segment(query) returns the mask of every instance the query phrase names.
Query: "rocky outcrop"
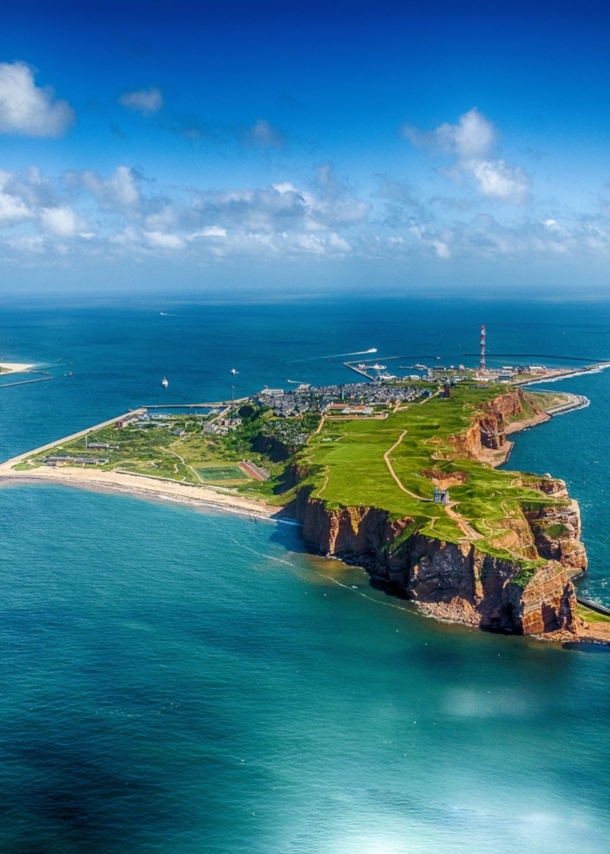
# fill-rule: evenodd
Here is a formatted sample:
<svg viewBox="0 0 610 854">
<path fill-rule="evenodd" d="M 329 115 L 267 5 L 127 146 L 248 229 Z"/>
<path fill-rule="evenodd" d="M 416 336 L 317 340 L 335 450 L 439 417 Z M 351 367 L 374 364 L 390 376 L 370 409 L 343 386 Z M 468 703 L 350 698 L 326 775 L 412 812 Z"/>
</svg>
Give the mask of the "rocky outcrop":
<svg viewBox="0 0 610 854">
<path fill-rule="evenodd" d="M 487 416 L 481 417 L 479 420 L 480 442 L 483 447 L 494 450 L 498 450 L 502 448 L 506 441 L 506 435 L 504 427 L 504 419 L 502 415 L 494 413 Z"/>
<path fill-rule="evenodd" d="M 557 561 L 563 565 L 571 576 L 579 575 L 587 569 L 587 558 L 584 544 L 580 541 L 581 527 L 580 507 L 574 499 L 547 505 L 533 511 L 526 510 L 524 514 L 530 526 L 538 554 L 544 558 Z"/>
<path fill-rule="evenodd" d="M 568 576 L 567 563 L 553 558 L 531 562 L 499 558 L 479 551 L 473 542 L 450 543 L 416 532 L 413 518 L 393 520 L 387 511 L 367 507 L 328 509 L 322 500 L 311 498 L 307 489 L 301 489 L 297 497 L 297 513 L 303 524 L 303 535 L 306 542 L 320 553 L 363 566 L 381 584 L 396 593 L 418 601 L 424 609 L 436 617 L 457 621 L 485 629 L 520 634 L 538 634 L 572 630 L 575 622 L 576 605 L 574 588 Z"/>
<path fill-rule="evenodd" d="M 330 509 L 322 499 L 312 497 L 310 486 L 297 488 L 296 508 L 306 542 L 319 553 L 365 567 L 376 582 L 397 595 L 413 599 L 433 616 L 490 630 L 521 634 L 574 633 L 582 623 L 576 615 L 575 591 L 570 577 L 587 569 L 586 551 L 580 540 L 581 524 L 578 504 L 569 498 L 565 482 L 546 476 L 521 475 L 521 484 L 540 493 L 540 498 L 524 503 L 520 511 L 506 516 L 496 534 L 488 535 L 484 552 L 473 538 L 448 543 L 431 534 L 422 534 L 413 518 L 392 519 L 388 511 L 366 506 Z M 523 391 L 519 388 L 500 395 L 474 412 L 472 424 L 463 432 L 448 437 L 457 457 L 481 458 L 485 448 L 497 450 L 506 444 L 505 420 L 523 411 Z M 451 481 L 465 483 L 467 472 L 445 472 L 440 469 L 421 470 L 420 474 L 446 486 Z M 432 438 L 430 442 L 439 444 L 439 459 L 443 440 Z"/>
<path fill-rule="evenodd" d="M 502 394 L 492 400 L 482 404 L 482 408 L 501 416 L 505 419 L 510 416 L 519 415 L 523 409 L 524 392 L 520 387 L 516 387 L 512 390 Z"/>
<path fill-rule="evenodd" d="M 448 441 L 457 452 L 457 457 L 462 456 L 472 458 L 478 458 L 482 448 L 480 427 L 477 420 L 465 431 L 457 434 L 448 436 Z"/>
<path fill-rule="evenodd" d="M 480 407 L 485 413 L 477 416 L 472 425 L 465 432 L 448 437 L 449 441 L 457 451 L 472 457 L 479 457 L 482 449 L 501 450 L 506 444 L 506 424 L 509 417 L 521 414 L 523 410 L 524 393 L 521 388 L 516 388 L 485 403 Z M 540 414 L 536 409 L 535 414 Z"/>
</svg>

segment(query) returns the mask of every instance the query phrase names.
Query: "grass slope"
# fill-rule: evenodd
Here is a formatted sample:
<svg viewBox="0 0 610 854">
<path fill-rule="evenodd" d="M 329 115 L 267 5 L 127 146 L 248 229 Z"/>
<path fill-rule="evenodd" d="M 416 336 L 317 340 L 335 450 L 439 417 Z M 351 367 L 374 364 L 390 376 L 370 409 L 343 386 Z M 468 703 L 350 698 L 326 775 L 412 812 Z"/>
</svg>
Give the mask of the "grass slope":
<svg viewBox="0 0 610 854">
<path fill-rule="evenodd" d="M 537 477 L 496 470 L 479 461 L 458 456 L 448 437 L 466 431 L 483 404 L 507 390 L 502 386 L 484 388 L 461 386 L 454 389 L 449 400 L 436 397 L 390 414 L 385 420 L 327 420 L 319 433 L 311 438 L 308 448 L 299 455 L 299 462 L 310 470 L 306 481 L 312 486 L 312 496 L 322 498 L 330 508 L 353 506 L 372 506 L 387 510 L 393 518 L 411 516 L 423 532 L 441 539 L 453 541 L 469 540 L 467 532 L 444 506 L 432 502 L 434 481 L 424 473 L 433 470 L 448 479 L 463 480 L 448 487 L 454 512 L 478 537 L 477 548 L 500 557 L 519 557 L 534 566 L 539 562 L 534 549 L 520 545 L 515 532 L 529 530 L 521 508 L 525 502 L 530 507 L 547 505 L 554 501 L 529 485 Z M 401 489 L 388 468 L 384 456 L 404 433 L 404 438 L 388 456 L 394 471 L 407 492 Z"/>
</svg>

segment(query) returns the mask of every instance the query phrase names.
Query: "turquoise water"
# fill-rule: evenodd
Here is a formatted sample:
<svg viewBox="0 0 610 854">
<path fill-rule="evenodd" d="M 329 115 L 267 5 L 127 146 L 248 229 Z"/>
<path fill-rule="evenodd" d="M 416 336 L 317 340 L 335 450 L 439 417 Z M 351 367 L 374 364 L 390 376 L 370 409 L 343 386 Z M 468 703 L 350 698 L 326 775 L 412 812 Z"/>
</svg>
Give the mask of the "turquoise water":
<svg viewBox="0 0 610 854">
<path fill-rule="evenodd" d="M 0 599 L 0 848 L 2 852 L 229 854 L 426 854 L 434 852 L 606 852 L 608 835 L 610 764 L 610 655 L 444 625 L 421 616 L 413 606 L 370 589 L 363 571 L 303 553 L 297 527 L 114 494 L 49 485 L 0 487 L 1 594 Z M 163 395 L 158 376 L 167 373 L 176 402 L 221 395 L 235 365 L 244 391 L 297 379 L 343 379 L 345 369 L 330 354 L 386 344 L 398 353 L 428 352 L 431 335 L 441 357 L 459 359 L 462 327 L 482 322 L 506 345 L 526 345 L 539 307 L 450 305 L 404 303 L 392 312 L 373 304 L 238 307 L 180 306 L 184 318 L 169 330 L 158 326 L 154 308 L 7 309 L 0 325 L 4 359 L 72 359 L 75 377 L 0 390 L 3 457 Z M 510 465 L 564 476 L 583 507 L 586 545 L 592 560 L 588 593 L 605 597 L 608 461 L 605 454 L 610 372 L 554 385 L 588 395 L 593 404 L 519 436 Z M 542 353 L 567 330 L 573 355 L 610 355 L 606 307 L 551 306 Z M 291 376 L 298 365 L 307 376 Z"/>
</svg>

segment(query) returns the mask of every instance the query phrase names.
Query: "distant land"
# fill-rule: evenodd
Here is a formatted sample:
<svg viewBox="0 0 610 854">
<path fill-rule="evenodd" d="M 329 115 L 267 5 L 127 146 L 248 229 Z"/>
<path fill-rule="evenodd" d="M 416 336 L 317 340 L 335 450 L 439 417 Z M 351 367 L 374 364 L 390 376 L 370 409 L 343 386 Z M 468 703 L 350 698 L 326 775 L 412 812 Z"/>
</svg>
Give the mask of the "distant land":
<svg viewBox="0 0 610 854">
<path fill-rule="evenodd" d="M 520 384 L 532 380 L 531 373 L 501 382 L 491 371 L 485 376 L 454 366 L 400 378 L 384 375 L 349 384 L 264 390 L 250 398 L 176 406 L 166 404 L 145 406 L 0 465 L 0 478 L 34 479 L 121 490 L 217 506 L 254 515 L 295 520 L 302 524 L 303 539 L 315 552 L 365 567 L 373 584 L 395 595 L 416 601 L 430 616 L 487 630 L 565 640 L 610 641 L 610 617 L 577 603 L 573 579 L 587 570 L 578 503 L 569 497 L 564 482 L 552 477 L 500 470 L 513 448 L 506 435 L 548 421 L 553 415 L 589 404 L 586 398 L 571 394 L 523 390 Z M 559 372 L 542 368 L 537 372 L 555 377 Z M 374 365 L 379 374 L 386 366 Z"/>
</svg>

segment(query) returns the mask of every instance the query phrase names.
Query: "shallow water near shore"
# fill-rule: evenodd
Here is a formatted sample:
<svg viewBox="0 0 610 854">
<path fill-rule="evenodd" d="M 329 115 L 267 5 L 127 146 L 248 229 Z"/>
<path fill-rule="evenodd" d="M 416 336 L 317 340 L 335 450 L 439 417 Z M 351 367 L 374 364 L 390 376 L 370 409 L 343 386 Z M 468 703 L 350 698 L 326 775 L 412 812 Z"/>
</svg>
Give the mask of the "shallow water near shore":
<svg viewBox="0 0 610 854">
<path fill-rule="evenodd" d="M 306 554 L 296 527 L 134 497 L 46 485 L 21 484 L 0 489 L 1 594 L 0 629 L 0 750 L 0 850 L 6 852 L 232 854 L 426 854 L 434 852 L 605 852 L 609 830 L 610 735 L 606 724 L 610 699 L 610 656 L 527 639 L 492 635 L 430 620 L 415 607 L 370 588 L 365 572 Z M 342 327 L 329 348 L 321 307 L 294 322 L 289 307 L 224 310 L 223 333 L 196 346 L 188 333 L 214 327 L 211 307 L 182 307 L 187 319 L 169 335 L 150 323 L 151 310 L 4 313 L 4 358 L 25 361 L 73 356 L 75 378 L 0 390 L 3 459 L 162 395 L 157 375 L 167 373 L 177 403 L 220 396 L 233 365 L 245 393 L 289 379 L 350 381 L 339 360 L 328 361 L 327 354 L 379 346 L 382 332 L 401 353 L 407 327 L 415 350 L 428 351 L 421 326 L 435 327 L 443 358 L 461 355 L 449 307 L 421 304 L 418 318 L 407 304 L 389 319 L 368 306 L 344 306 Z M 606 603 L 605 533 L 609 522 L 604 490 L 610 464 L 605 457 L 605 423 L 610 401 L 610 372 L 553 385 L 591 397 L 591 406 L 518 435 L 509 466 L 563 476 L 582 507 L 591 572 L 582 589 Z M 572 354 L 610 356 L 610 337 L 603 309 L 552 306 L 548 326 L 557 335 L 570 328 Z M 528 338 L 528 318 L 504 308 L 495 334 L 519 352 L 508 332 Z M 457 304 L 452 313 L 475 327 L 489 307 Z M 292 376 L 291 359 L 312 359 L 316 349 L 326 359 L 304 363 L 308 376 Z M 292 340 L 287 342 L 286 325 L 295 322 Z"/>
</svg>

